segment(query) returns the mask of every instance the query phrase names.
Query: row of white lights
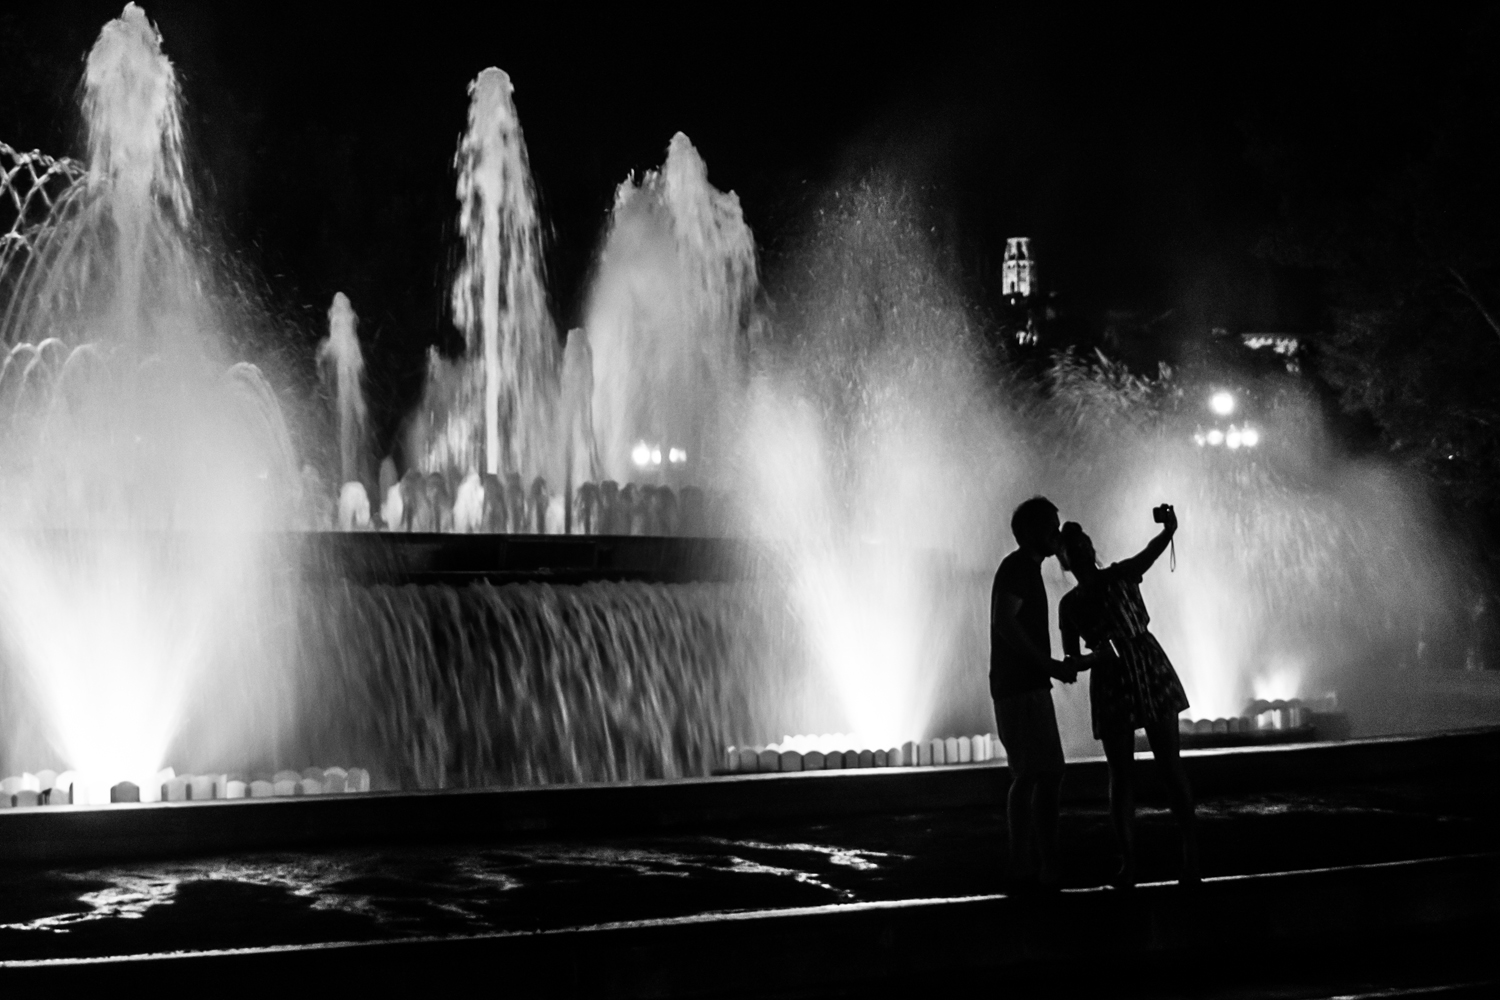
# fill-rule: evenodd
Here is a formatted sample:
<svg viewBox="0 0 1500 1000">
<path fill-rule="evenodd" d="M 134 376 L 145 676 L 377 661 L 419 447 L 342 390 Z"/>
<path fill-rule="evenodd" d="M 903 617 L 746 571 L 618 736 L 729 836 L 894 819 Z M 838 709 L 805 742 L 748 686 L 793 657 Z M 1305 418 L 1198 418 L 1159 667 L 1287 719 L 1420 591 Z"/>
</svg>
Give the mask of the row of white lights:
<svg viewBox="0 0 1500 1000">
<path fill-rule="evenodd" d="M 1232 426 L 1226 432 L 1216 428 L 1203 432 L 1195 432 L 1193 439 L 1198 446 L 1224 446 L 1232 450 L 1242 447 L 1255 447 L 1260 441 L 1259 431 L 1251 427 L 1239 428 Z"/>
<path fill-rule="evenodd" d="M 652 446 L 641 440 L 633 447 L 631 454 L 632 460 L 637 467 L 658 466 L 662 465 L 663 455 L 662 449 L 658 446 Z M 668 449 L 667 460 L 674 465 L 679 465 L 685 463 L 687 459 L 686 450 L 679 448 L 673 447 Z"/>
</svg>

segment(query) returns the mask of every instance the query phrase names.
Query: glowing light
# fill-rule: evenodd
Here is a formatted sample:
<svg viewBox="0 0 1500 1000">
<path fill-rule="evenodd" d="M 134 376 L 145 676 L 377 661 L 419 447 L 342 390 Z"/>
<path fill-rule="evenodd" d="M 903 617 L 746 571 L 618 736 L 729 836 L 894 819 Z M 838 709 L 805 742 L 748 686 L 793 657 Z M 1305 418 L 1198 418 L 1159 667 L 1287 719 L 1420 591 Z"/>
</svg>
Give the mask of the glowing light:
<svg viewBox="0 0 1500 1000">
<path fill-rule="evenodd" d="M 1225 436 L 1225 446 L 1232 450 L 1237 449 L 1242 445 L 1242 436 L 1241 431 L 1232 425 Z"/>
<path fill-rule="evenodd" d="M 1213 394 L 1210 399 L 1210 407 L 1216 415 L 1227 416 L 1235 410 L 1235 400 L 1233 395 L 1227 391 L 1221 390 Z"/>
<path fill-rule="evenodd" d="M 1243 445 L 1247 447 L 1255 447 L 1259 441 L 1259 435 L 1257 429 L 1246 427 L 1241 432 L 1241 440 Z"/>
<path fill-rule="evenodd" d="M 1224 443 L 1224 433 L 1216 428 L 1207 432 L 1206 437 L 1207 443 L 1212 446 L 1218 446 Z"/>
<path fill-rule="evenodd" d="M 1196 445 L 1200 447 L 1204 446 L 1207 440 L 1205 436 L 1202 432 L 1196 432 L 1193 436 L 1193 440 Z"/>
<path fill-rule="evenodd" d="M 673 464 L 680 464 L 685 463 L 687 459 L 687 455 L 684 449 L 674 447 L 669 450 L 669 461 Z"/>
<path fill-rule="evenodd" d="M 631 452 L 631 456 L 632 460 L 637 467 L 644 467 L 650 463 L 652 453 L 650 447 L 643 441 L 636 444 Z"/>
<path fill-rule="evenodd" d="M 659 466 L 662 462 L 662 453 L 660 448 L 652 448 L 650 456 L 651 464 Z"/>
</svg>

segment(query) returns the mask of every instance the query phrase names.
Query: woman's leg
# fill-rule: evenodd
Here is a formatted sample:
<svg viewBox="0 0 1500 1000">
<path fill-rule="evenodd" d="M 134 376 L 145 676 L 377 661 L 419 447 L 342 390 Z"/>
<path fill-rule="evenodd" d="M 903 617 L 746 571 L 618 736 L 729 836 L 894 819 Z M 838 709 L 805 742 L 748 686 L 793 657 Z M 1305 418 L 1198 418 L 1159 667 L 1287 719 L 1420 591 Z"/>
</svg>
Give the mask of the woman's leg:
<svg viewBox="0 0 1500 1000">
<path fill-rule="evenodd" d="M 1183 845 L 1183 862 L 1181 882 L 1197 882 L 1201 878 L 1195 806 L 1190 787 L 1180 755 L 1180 741 L 1177 720 L 1173 718 L 1157 721 L 1146 727 L 1147 736 L 1170 797 L 1172 810 L 1178 823 Z"/>
<path fill-rule="evenodd" d="M 1111 821 L 1121 853 L 1122 863 L 1114 881 L 1119 885 L 1133 885 L 1136 877 L 1132 767 L 1134 756 L 1134 732 L 1127 729 L 1106 734 L 1103 740 L 1109 771 L 1109 801 Z"/>
</svg>

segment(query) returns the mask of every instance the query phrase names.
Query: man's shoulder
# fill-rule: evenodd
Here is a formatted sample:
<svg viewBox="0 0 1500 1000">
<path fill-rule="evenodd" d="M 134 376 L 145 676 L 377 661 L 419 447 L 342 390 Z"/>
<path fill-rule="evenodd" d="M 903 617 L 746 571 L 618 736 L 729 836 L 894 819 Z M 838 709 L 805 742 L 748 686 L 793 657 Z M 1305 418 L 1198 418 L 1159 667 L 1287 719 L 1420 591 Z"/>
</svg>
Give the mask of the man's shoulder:
<svg viewBox="0 0 1500 1000">
<path fill-rule="evenodd" d="M 1040 579 L 1040 568 L 1022 549 L 1017 549 L 1002 559 L 994 577 L 994 588 L 999 589 L 1012 589 L 1024 583 L 1034 576 Z M 1023 593 L 1016 592 L 1016 596 L 1025 597 Z"/>
</svg>

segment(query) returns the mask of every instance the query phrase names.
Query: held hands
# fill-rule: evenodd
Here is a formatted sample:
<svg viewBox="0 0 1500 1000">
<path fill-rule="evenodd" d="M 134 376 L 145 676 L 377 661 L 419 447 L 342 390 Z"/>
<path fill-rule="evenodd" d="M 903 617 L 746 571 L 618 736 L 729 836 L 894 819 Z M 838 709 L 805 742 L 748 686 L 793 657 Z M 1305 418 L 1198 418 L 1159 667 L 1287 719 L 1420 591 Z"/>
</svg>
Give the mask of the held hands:
<svg viewBox="0 0 1500 1000">
<path fill-rule="evenodd" d="M 1051 660 L 1049 672 L 1052 677 L 1066 683 L 1074 683 L 1077 679 L 1077 670 L 1072 659 L 1067 661 Z"/>
</svg>

